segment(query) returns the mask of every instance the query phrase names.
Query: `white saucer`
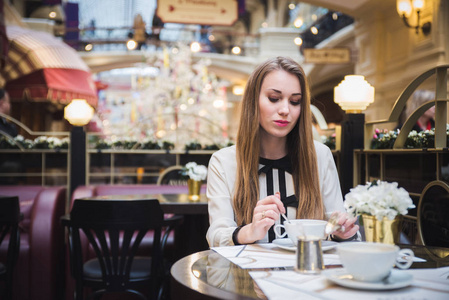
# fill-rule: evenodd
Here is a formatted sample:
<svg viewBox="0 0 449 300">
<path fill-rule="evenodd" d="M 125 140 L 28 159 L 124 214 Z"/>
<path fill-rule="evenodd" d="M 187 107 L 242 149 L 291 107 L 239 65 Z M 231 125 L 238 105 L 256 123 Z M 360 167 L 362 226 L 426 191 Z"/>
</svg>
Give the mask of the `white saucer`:
<svg viewBox="0 0 449 300">
<path fill-rule="evenodd" d="M 279 248 L 290 251 L 296 251 L 296 247 L 297 248 L 289 238 L 282 238 L 280 239 L 276 239 L 271 242 L 274 244 L 276 244 Z M 322 251 L 327 251 L 332 249 L 336 247 L 338 243 L 333 241 L 322 241 Z"/>
<path fill-rule="evenodd" d="M 394 269 L 391 272 L 391 274 L 386 282 L 381 281 L 377 282 L 366 282 L 358 281 L 354 280 L 350 274 L 343 268 L 339 268 L 335 269 L 331 269 L 325 270 L 320 273 L 325 276 L 329 280 L 341 286 L 355 289 L 370 290 L 389 290 L 402 288 L 410 285 L 413 280 L 413 276 L 405 271 Z"/>
</svg>

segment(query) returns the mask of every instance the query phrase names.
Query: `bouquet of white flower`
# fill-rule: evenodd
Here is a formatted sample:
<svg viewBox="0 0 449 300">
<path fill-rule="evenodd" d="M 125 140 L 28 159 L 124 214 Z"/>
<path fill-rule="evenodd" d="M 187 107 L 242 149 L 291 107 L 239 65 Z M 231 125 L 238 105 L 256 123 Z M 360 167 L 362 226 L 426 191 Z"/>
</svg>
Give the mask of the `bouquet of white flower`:
<svg viewBox="0 0 449 300">
<path fill-rule="evenodd" d="M 406 215 L 410 209 L 415 207 L 407 191 L 403 188 L 398 188 L 398 183 L 396 182 L 391 183 L 379 180 L 365 185 L 359 185 L 351 190 L 345 197 L 344 205 L 348 213 L 352 214 L 355 216 L 364 214 L 374 216 L 379 220 L 382 220 L 384 216 L 391 220 L 393 220 L 398 215 Z"/>
<path fill-rule="evenodd" d="M 195 162 L 189 162 L 182 168 L 181 173 L 182 175 L 187 177 L 190 179 L 197 181 L 202 181 L 206 179 L 207 173 L 207 168 L 203 165 L 199 165 Z"/>
</svg>

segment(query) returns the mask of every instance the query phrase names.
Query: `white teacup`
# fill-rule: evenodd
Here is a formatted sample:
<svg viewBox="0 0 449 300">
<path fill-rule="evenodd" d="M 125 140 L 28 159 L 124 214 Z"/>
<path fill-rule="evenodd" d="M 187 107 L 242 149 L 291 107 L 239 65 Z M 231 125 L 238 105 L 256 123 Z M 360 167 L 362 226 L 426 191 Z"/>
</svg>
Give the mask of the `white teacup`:
<svg viewBox="0 0 449 300">
<path fill-rule="evenodd" d="M 295 245 L 296 245 L 298 237 L 305 235 L 305 238 L 310 239 L 323 239 L 325 235 L 324 233 L 327 222 L 323 220 L 307 219 L 292 219 L 294 220 L 285 221 L 283 225 L 281 224 L 275 225 L 274 230 L 275 233 L 278 238 L 283 238 L 286 234 L 290 238 Z M 281 228 L 285 228 L 285 232 L 281 235 Z M 304 232 L 300 231 L 302 226 L 303 231 Z"/>
<path fill-rule="evenodd" d="M 406 269 L 410 267 L 413 262 L 414 252 L 410 249 L 404 249 L 400 250 L 398 246 L 389 244 L 362 242 L 343 242 L 336 247 L 342 264 L 349 274 L 352 275 L 355 280 L 369 282 L 377 282 L 386 278 L 395 264 L 399 269 Z"/>
</svg>

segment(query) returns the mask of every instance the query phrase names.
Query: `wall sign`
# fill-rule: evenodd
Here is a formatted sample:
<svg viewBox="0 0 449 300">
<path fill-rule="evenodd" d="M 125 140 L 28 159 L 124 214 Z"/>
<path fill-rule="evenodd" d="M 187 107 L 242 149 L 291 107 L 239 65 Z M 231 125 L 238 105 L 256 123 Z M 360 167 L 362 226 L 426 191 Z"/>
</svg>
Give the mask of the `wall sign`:
<svg viewBox="0 0 449 300">
<path fill-rule="evenodd" d="M 238 0 L 158 0 L 156 15 L 165 23 L 182 23 L 206 25 L 214 25 L 231 26 L 238 18 Z"/>
<path fill-rule="evenodd" d="M 351 54 L 349 48 L 341 48 L 319 49 L 308 48 L 303 51 L 304 55 L 305 63 L 326 64 L 342 64 L 351 62 Z"/>
</svg>

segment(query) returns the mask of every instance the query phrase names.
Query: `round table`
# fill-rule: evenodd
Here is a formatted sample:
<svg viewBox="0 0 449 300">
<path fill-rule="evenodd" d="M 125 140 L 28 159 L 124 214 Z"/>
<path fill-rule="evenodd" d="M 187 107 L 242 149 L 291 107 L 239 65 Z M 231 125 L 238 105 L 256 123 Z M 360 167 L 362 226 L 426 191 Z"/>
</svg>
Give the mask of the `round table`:
<svg viewBox="0 0 449 300">
<path fill-rule="evenodd" d="M 171 269 L 171 299 L 266 299 L 265 295 L 257 286 L 249 274 L 254 269 L 243 269 L 234 264 L 224 257 L 210 249 L 192 254 L 181 259 L 175 263 Z M 416 256 L 426 259 L 426 263 L 413 264 L 411 268 L 436 268 L 449 266 L 449 248 L 419 246 L 417 245 L 398 245 L 402 248 L 409 248 L 413 250 Z M 340 266 L 330 266 L 333 267 L 342 267 Z"/>
</svg>

